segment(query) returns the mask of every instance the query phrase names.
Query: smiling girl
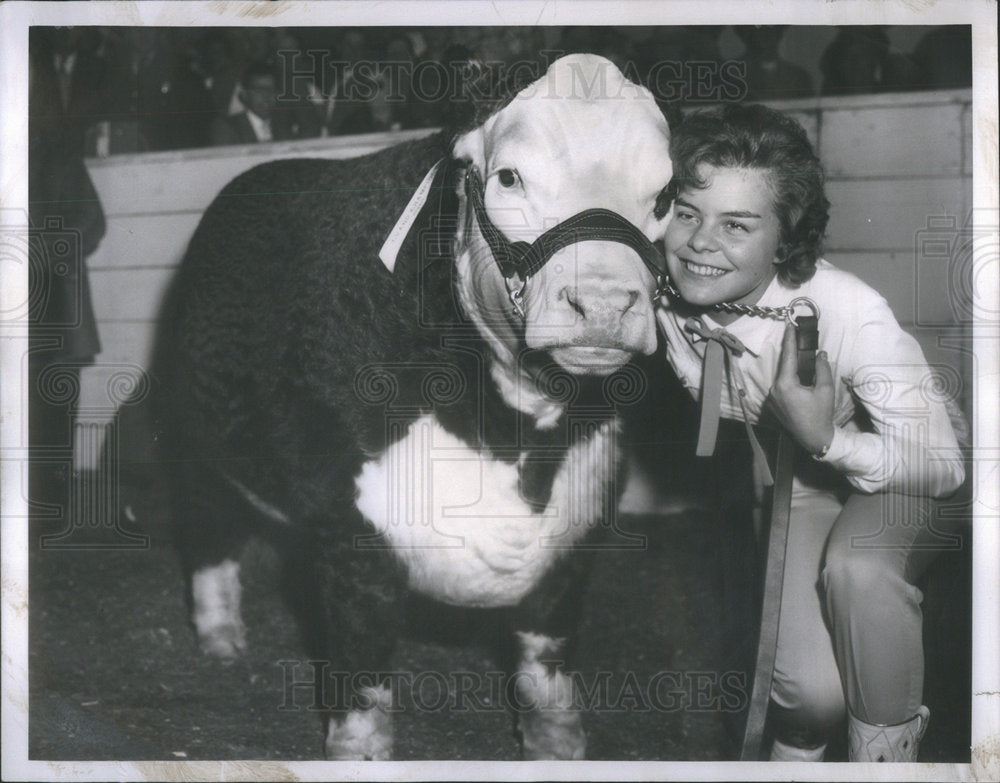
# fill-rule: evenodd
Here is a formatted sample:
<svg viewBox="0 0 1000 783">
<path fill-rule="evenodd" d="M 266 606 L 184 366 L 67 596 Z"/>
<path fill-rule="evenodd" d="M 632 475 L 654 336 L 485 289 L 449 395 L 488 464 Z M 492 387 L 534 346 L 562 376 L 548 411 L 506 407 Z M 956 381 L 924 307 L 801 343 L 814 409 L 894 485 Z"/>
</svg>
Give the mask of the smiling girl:
<svg viewBox="0 0 1000 783">
<path fill-rule="evenodd" d="M 821 760 L 830 733 L 840 727 L 847 712 L 850 760 L 913 761 L 929 715 L 922 703 L 923 671 L 921 592 L 913 584 L 934 556 L 937 533 L 931 525 L 931 499 L 952 493 L 964 480 L 964 467 L 946 404 L 916 341 L 901 329 L 884 299 L 861 280 L 818 257 L 828 215 L 822 168 L 802 128 L 790 118 L 762 106 L 733 106 L 688 117 L 671 140 L 676 196 L 664 244 L 673 292 L 657 316 L 667 338 L 667 355 L 682 382 L 708 411 L 717 405 L 722 416 L 757 423 L 764 417 L 778 421 L 804 451 L 796 459 L 770 716 L 774 737 L 772 760 Z M 797 379 L 795 330 L 786 324 L 784 308 L 801 296 L 810 299 L 820 311 L 815 386 L 802 386 Z M 707 344 L 720 342 L 728 355 L 722 388 L 702 386 Z"/>
</svg>

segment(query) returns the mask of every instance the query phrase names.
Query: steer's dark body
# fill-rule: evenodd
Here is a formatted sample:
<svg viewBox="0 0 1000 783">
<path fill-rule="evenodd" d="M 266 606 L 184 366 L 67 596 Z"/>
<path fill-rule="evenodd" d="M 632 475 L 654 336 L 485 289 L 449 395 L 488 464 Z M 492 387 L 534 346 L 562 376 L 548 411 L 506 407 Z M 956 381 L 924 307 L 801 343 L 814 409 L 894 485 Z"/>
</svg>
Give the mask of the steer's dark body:
<svg viewBox="0 0 1000 783">
<path fill-rule="evenodd" d="M 470 445 L 513 464 L 524 451 L 544 452 L 545 459 L 526 457 L 520 471 L 522 494 L 537 511 L 545 506 L 559 457 L 572 438 L 564 423 L 543 431 L 502 401 L 485 371 L 486 351 L 476 331 L 460 318 L 453 294 L 450 246 L 456 200 L 449 186 L 434 189 L 425 224 L 441 230 L 413 231 L 392 274 L 379 262 L 377 250 L 420 179 L 445 152 L 438 136 L 349 161 L 284 161 L 256 167 L 230 184 L 208 210 L 192 241 L 165 313 L 162 340 L 163 418 L 172 472 L 179 545 L 188 574 L 237 555 L 255 517 L 286 542 L 298 577 L 306 583 L 304 628 L 315 658 L 331 661 L 330 671 L 389 671 L 403 577 L 394 555 L 355 509 L 355 479 L 363 464 L 401 435 L 408 421 L 433 408 L 441 425 Z M 584 561 L 565 557 L 511 613 L 514 629 L 564 637 L 571 629 Z M 247 501 L 233 481 L 288 518 L 285 522 Z M 386 397 L 377 370 L 385 371 L 398 388 Z M 353 694 L 340 692 L 336 707 L 345 708 Z M 591 392 L 582 384 L 578 403 Z"/>
<path fill-rule="evenodd" d="M 288 161 L 261 166 L 234 180 L 209 208 L 191 243 L 166 312 L 161 357 L 164 428 L 174 472 L 174 501 L 180 547 L 190 579 L 193 621 L 205 651 L 227 659 L 244 648 L 237 555 L 252 515 L 271 527 L 290 551 L 311 655 L 328 662 L 331 674 L 389 673 L 403 586 L 452 604 L 502 609 L 514 630 L 517 704 L 525 758 L 584 758 L 585 738 L 572 680 L 561 668 L 567 657 L 585 559 L 577 551 L 609 533 L 618 487 L 618 408 L 642 395 L 645 384 L 629 361 L 657 351 L 653 275 L 667 218 L 663 195 L 671 173 L 668 123 L 648 91 L 627 81 L 610 61 L 591 55 L 571 55 L 553 63 L 544 77 L 493 102 L 473 101 L 453 137 L 436 136 L 349 161 Z M 370 681 L 325 694 L 332 711 L 324 743 L 328 758 L 391 758 L 391 689 Z M 614 224 L 615 235 L 573 230 L 525 281 L 500 272 L 485 226 L 531 244 L 554 224 L 572 225 L 595 214 Z M 390 272 L 378 252 L 424 176 L 441 157 L 447 159 Z M 472 185 L 457 193 L 464 172 Z"/>
</svg>

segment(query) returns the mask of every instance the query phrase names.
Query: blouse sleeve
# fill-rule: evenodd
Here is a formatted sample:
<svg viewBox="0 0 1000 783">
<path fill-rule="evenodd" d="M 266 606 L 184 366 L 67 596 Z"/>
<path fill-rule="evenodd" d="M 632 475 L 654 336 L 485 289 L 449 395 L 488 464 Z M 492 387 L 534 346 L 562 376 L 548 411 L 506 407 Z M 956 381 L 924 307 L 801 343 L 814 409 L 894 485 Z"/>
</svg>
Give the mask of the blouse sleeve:
<svg viewBox="0 0 1000 783">
<path fill-rule="evenodd" d="M 945 402 L 948 390 L 941 388 L 915 339 L 900 327 L 884 299 L 876 297 L 865 306 L 849 357 L 841 357 L 834 383 L 846 383 L 856 403 L 864 408 L 870 418 L 874 432 L 862 432 L 838 427 L 828 450 L 821 460 L 843 473 L 852 485 L 862 492 L 888 491 L 935 497 L 947 495 L 959 487 L 964 479 L 964 465 Z"/>
</svg>

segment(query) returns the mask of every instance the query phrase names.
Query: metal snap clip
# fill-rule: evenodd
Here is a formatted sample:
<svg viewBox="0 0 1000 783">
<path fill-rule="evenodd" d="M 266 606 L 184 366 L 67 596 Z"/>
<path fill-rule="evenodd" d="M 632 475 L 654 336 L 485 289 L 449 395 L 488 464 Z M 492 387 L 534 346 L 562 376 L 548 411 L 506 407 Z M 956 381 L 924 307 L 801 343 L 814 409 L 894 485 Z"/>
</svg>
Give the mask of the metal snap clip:
<svg viewBox="0 0 1000 783">
<path fill-rule="evenodd" d="M 513 314 L 524 320 L 526 316 L 523 306 L 523 293 L 527 283 L 527 277 L 522 281 L 518 275 L 504 276 L 504 280 L 510 302 L 513 306 Z"/>
<path fill-rule="evenodd" d="M 795 326 L 794 313 L 796 306 L 801 305 L 809 309 L 818 321 L 820 314 L 820 310 L 814 301 L 807 297 L 798 297 L 790 302 L 785 308 L 785 318 L 786 322 Z"/>
</svg>

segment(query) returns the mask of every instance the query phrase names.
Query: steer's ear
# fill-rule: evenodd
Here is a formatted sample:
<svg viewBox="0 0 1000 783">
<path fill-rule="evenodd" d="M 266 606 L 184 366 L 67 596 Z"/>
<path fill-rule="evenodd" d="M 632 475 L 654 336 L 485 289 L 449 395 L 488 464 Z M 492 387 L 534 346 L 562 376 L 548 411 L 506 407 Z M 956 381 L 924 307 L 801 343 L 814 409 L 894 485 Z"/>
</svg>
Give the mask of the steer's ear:
<svg viewBox="0 0 1000 783">
<path fill-rule="evenodd" d="M 444 115 L 444 124 L 452 139 L 465 132 L 481 124 L 492 111 L 496 77 L 496 70 L 475 56 L 470 50 L 463 46 L 452 46 L 445 52 L 444 59 L 451 83 L 449 87 L 449 98 Z"/>
<path fill-rule="evenodd" d="M 455 99 L 450 102 L 446 120 L 452 143 L 452 155 L 454 159 L 468 162 L 478 167 L 485 175 L 485 138 L 482 125 L 494 106 L 494 82 L 495 74 L 487 65 L 475 57 L 469 50 L 462 48 L 452 52 L 455 58 L 449 61 L 449 71 L 457 82 L 454 89 Z"/>
<path fill-rule="evenodd" d="M 463 47 L 454 47 L 445 54 L 446 63 L 450 76 L 454 81 L 451 92 L 452 97 L 447 106 L 444 125 L 454 146 L 459 139 L 475 129 L 483 126 L 487 119 L 507 106 L 519 92 L 539 78 L 541 66 L 509 69 L 497 62 L 485 63 Z M 457 152 L 454 157 L 462 157 Z"/>
<path fill-rule="evenodd" d="M 485 131 L 481 125 L 457 137 L 452 145 L 452 155 L 454 159 L 476 166 L 485 178 L 486 174 L 485 153 Z"/>
<path fill-rule="evenodd" d="M 683 113 L 677 100 L 667 100 L 661 97 L 657 97 L 656 101 L 658 105 L 667 121 L 672 136 L 683 120 Z"/>
</svg>

